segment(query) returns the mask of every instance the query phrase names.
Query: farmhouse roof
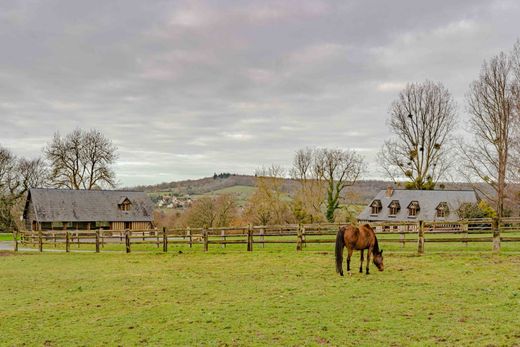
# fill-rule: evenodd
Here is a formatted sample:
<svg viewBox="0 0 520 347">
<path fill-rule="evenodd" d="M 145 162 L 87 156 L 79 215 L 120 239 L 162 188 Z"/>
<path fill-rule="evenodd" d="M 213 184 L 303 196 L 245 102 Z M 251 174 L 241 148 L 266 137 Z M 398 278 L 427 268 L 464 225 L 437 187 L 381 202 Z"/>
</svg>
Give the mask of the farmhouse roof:
<svg viewBox="0 0 520 347">
<path fill-rule="evenodd" d="M 116 222 L 131 221 L 152 221 L 153 203 L 145 192 L 131 191 L 105 190 L 81 190 L 34 188 L 29 190 L 24 215 L 25 218 L 31 201 L 38 222 L 66 221 L 71 222 L 110 221 Z M 118 206 L 120 202 L 127 199 L 131 202 L 131 208 L 127 211 L 122 211 Z"/>
<path fill-rule="evenodd" d="M 415 220 L 440 221 L 454 221 L 459 220 L 457 212 L 462 203 L 478 203 L 478 197 L 474 190 L 404 190 L 396 189 L 389 194 L 387 190 L 381 190 L 370 202 L 358 216 L 358 220 L 373 221 L 411 221 Z M 401 207 L 397 214 L 390 216 L 390 208 L 385 208 L 395 201 L 398 201 Z M 374 200 L 380 200 L 383 207 L 377 214 L 372 214 L 372 205 Z M 445 203 L 448 209 L 445 217 L 437 217 L 437 207 Z M 412 202 L 420 207 L 416 215 L 411 217 L 408 209 Z"/>
</svg>

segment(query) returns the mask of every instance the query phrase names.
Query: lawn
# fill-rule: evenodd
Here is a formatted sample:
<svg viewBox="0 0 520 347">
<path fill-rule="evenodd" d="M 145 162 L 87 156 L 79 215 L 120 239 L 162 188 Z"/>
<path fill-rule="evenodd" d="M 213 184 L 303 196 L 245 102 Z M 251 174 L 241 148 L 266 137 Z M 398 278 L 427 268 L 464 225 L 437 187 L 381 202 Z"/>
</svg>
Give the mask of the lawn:
<svg viewBox="0 0 520 347">
<path fill-rule="evenodd" d="M 386 270 L 365 275 L 355 272 L 352 277 L 341 278 L 334 273 L 332 252 L 308 250 L 296 253 L 293 249 L 257 249 L 252 253 L 215 247 L 208 253 L 183 248 L 183 252 L 122 254 L 117 252 L 93 253 L 2 253 L 0 260 L 0 345 L 125 345 L 328 345 L 357 346 L 456 345 L 499 346 L 520 344 L 520 327 L 518 323 L 520 304 L 520 254 L 493 256 L 486 252 L 463 252 L 459 254 L 428 254 L 419 258 L 412 253 L 389 252 L 385 258 Z M 356 254 L 354 268 L 359 264 Z"/>
<path fill-rule="evenodd" d="M 12 241 L 13 239 L 13 234 L 11 233 L 1 233 L 0 231 L 0 241 Z"/>
</svg>

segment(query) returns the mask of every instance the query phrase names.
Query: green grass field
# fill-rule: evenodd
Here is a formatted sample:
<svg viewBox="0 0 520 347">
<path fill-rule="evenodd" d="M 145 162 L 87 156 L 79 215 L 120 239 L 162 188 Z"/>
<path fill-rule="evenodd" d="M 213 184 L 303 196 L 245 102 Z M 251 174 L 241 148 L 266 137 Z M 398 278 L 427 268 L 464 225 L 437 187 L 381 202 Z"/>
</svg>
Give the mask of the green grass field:
<svg viewBox="0 0 520 347">
<path fill-rule="evenodd" d="M 202 197 L 215 197 L 221 195 L 227 194 L 231 194 L 235 196 L 238 206 L 244 206 L 249 198 L 253 195 L 256 190 L 256 187 L 247 186 L 243 186 L 237 185 L 234 186 L 217 190 L 205 194 L 197 195 L 193 195 L 192 198 L 196 200 Z"/>
<path fill-rule="evenodd" d="M 12 241 L 13 239 L 13 234 L 11 233 L 0 233 L 0 241 Z"/>
<path fill-rule="evenodd" d="M 208 253 L 203 253 L 198 246 L 191 250 L 183 246 L 171 247 L 168 255 L 159 252 L 126 254 L 115 252 L 95 253 L 0 253 L 0 344 L 8 346 L 29 345 L 61 346 L 66 345 L 206 345 L 219 346 L 264 345 L 409 346 L 440 345 L 511 346 L 520 344 L 520 326 L 518 322 L 520 303 L 520 256 L 517 252 L 496 256 L 486 252 L 463 251 L 415 256 L 413 252 L 387 252 L 385 259 L 386 271 L 378 273 L 373 265 L 369 276 L 355 272 L 352 277 L 341 278 L 335 274 L 331 245 L 309 245 L 304 252 L 295 252 L 293 246 L 257 248 L 251 253 L 245 252 L 238 246 L 224 249 L 214 245 Z M 357 254 L 352 263 L 356 269 L 359 263 Z"/>
</svg>

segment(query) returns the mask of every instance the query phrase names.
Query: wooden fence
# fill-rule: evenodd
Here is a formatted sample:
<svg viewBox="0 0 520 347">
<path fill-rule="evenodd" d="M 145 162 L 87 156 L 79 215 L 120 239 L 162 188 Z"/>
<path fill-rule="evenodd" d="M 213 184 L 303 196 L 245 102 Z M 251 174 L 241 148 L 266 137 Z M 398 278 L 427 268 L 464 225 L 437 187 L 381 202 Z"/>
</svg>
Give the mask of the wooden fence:
<svg viewBox="0 0 520 347">
<path fill-rule="evenodd" d="M 66 252 L 70 252 L 72 246 L 91 245 L 95 246 L 95 251 L 99 252 L 108 244 L 124 245 L 127 253 L 131 253 L 132 245 L 154 245 L 167 253 L 169 245 L 182 244 L 192 246 L 196 244 L 202 244 L 205 252 L 212 244 L 221 246 L 241 244 L 246 245 L 247 251 L 251 251 L 260 244 L 263 248 L 267 244 L 295 244 L 296 250 L 301 251 L 306 244 L 319 243 L 334 243 L 339 224 L 301 224 L 297 225 L 251 226 L 215 228 L 177 228 L 157 230 L 126 230 L 122 231 L 108 230 L 29 231 L 21 232 L 15 239 L 15 250 L 18 250 L 18 243 L 39 248 L 40 253 L 46 246 L 62 247 Z M 370 223 L 376 232 L 381 243 L 408 243 L 413 242 L 417 244 L 417 252 L 422 255 L 425 251 L 425 243 L 440 243 L 455 242 L 467 244 L 476 242 L 490 243 L 492 251 L 499 252 L 502 242 L 520 242 L 520 218 L 505 218 L 500 220 L 491 219 L 466 220 L 458 222 L 443 222 L 413 221 L 402 223 Z"/>
</svg>

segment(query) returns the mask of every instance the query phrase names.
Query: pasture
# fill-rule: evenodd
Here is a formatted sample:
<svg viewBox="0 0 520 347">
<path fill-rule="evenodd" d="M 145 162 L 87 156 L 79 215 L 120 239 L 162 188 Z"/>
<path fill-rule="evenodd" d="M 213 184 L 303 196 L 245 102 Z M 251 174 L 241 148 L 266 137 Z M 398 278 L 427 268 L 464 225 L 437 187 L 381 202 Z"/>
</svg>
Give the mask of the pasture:
<svg viewBox="0 0 520 347">
<path fill-rule="evenodd" d="M 191 197 L 195 200 L 199 199 L 203 197 L 210 197 L 214 198 L 220 195 L 231 194 L 235 197 L 238 206 L 245 206 L 248 200 L 256 191 L 256 187 L 248 186 L 236 185 L 234 186 L 220 189 L 216 190 L 203 194 L 198 195 L 194 195 Z"/>
<path fill-rule="evenodd" d="M 245 252 L 242 247 L 212 247 L 206 254 L 197 247 L 190 249 L 184 245 L 171 248 L 169 253 L 136 251 L 129 254 L 118 252 L 89 253 L 25 252 L 4 252 L 0 258 L 0 307 L 1 345 L 27 345 L 210 345 L 214 346 L 265 345 L 403 346 L 446 345 L 508 346 L 520 344 L 518 313 L 520 306 L 520 255 L 516 250 L 493 256 L 490 252 L 468 251 L 432 252 L 420 257 L 411 252 L 389 249 L 385 244 L 385 272 L 377 272 L 374 266 L 369 276 L 355 272 L 352 277 L 341 278 L 335 274 L 332 245 L 314 245 L 301 252 L 295 252 L 293 245 L 261 248 L 256 248 L 254 252 Z M 353 258 L 353 269 L 357 268 L 359 260 L 357 252 Z"/>
</svg>

